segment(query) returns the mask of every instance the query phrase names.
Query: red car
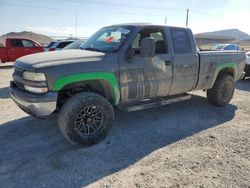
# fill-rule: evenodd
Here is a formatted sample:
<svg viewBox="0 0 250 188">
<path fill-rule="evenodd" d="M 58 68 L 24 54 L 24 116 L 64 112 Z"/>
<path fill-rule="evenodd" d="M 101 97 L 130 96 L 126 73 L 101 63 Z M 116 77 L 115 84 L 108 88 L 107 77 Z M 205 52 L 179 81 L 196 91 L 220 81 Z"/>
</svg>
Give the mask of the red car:
<svg viewBox="0 0 250 188">
<path fill-rule="evenodd" d="M 0 62 L 4 63 L 5 62 L 15 61 L 17 59 L 23 56 L 44 51 L 44 47 L 40 44 L 30 39 L 22 38 L 6 38 L 6 42 L 5 46 L 2 44 L 0 44 Z"/>
</svg>

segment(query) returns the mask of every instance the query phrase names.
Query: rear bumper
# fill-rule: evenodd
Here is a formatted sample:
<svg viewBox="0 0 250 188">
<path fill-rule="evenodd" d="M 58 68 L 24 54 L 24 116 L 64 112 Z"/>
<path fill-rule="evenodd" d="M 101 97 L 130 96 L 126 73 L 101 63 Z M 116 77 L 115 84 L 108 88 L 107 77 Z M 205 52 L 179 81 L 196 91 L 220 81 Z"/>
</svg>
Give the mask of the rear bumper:
<svg viewBox="0 0 250 188">
<path fill-rule="evenodd" d="M 56 110 L 57 102 L 57 96 L 58 96 L 57 92 L 49 92 L 45 94 L 35 94 L 19 89 L 12 81 L 9 88 L 11 97 L 14 101 L 22 110 L 31 115 L 36 117 L 43 118 L 50 115 L 51 114 Z"/>
</svg>

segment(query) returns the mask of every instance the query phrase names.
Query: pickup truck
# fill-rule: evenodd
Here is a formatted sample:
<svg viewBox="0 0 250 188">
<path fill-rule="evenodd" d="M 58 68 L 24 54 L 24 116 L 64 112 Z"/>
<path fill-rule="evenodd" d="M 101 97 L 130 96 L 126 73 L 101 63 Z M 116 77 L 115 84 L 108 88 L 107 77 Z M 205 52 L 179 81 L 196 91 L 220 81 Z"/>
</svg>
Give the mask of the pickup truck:
<svg viewBox="0 0 250 188">
<path fill-rule="evenodd" d="M 250 52 L 247 52 L 246 55 L 246 61 L 245 70 L 244 68 L 245 73 L 244 77 L 241 79 L 245 79 L 246 77 L 250 77 Z"/>
<path fill-rule="evenodd" d="M 2 61 L 2 63 L 14 61 L 19 58 L 23 56 L 44 51 L 44 48 L 38 43 L 30 39 L 22 38 L 6 38 L 5 42 L 5 46 L 4 48 L 4 44 L 0 44 L 0 64 Z"/>
<path fill-rule="evenodd" d="M 88 145 L 96 143 L 104 138 L 109 132 L 114 116 L 114 108 L 129 112 L 159 106 L 190 99 L 191 95 L 186 92 L 197 90 L 206 90 L 208 102 L 217 106 L 224 106 L 228 104 L 233 96 L 235 88 L 235 81 L 239 80 L 242 76 L 246 58 L 245 53 L 240 51 L 220 51 L 198 52 L 191 29 L 166 26 L 145 24 L 123 24 L 105 27 L 96 32 L 78 49 L 48 52 L 26 56 L 17 60 L 14 65 L 13 80 L 10 85 L 10 95 L 17 105 L 26 112 L 36 117 L 42 118 L 50 116 L 55 111 L 57 115 L 59 127 L 64 136 L 73 144 Z"/>
</svg>

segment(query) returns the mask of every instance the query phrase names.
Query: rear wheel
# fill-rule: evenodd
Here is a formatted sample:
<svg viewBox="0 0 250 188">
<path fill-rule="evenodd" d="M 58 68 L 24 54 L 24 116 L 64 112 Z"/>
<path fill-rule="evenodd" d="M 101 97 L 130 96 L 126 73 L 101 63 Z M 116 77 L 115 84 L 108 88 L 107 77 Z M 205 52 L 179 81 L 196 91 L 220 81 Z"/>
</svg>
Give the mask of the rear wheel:
<svg viewBox="0 0 250 188">
<path fill-rule="evenodd" d="M 212 104 L 216 106 L 224 106 L 228 104 L 231 100 L 233 96 L 235 88 L 235 84 L 234 80 L 232 76 L 227 74 L 220 74 L 216 80 L 212 88 L 208 90 L 207 91 L 207 98 L 210 104 Z"/>
<path fill-rule="evenodd" d="M 74 144 L 89 145 L 94 144 L 98 142 L 104 138 L 108 133 L 111 126 L 111 122 L 113 121 L 114 117 L 114 111 L 112 106 L 108 100 L 101 96 L 97 94 L 89 92 L 82 92 L 84 93 L 79 93 L 69 99 L 63 106 L 59 115 L 58 124 L 59 122 L 59 127 L 63 134 L 70 142 Z"/>
</svg>

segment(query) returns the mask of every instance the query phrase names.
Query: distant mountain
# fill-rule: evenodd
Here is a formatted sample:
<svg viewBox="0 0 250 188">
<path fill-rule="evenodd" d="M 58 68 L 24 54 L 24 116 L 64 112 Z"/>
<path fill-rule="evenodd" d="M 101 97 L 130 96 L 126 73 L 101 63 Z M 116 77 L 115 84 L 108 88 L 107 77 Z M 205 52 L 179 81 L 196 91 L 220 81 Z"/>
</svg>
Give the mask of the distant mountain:
<svg viewBox="0 0 250 188">
<path fill-rule="evenodd" d="M 202 34 L 206 35 L 221 36 L 234 37 L 237 41 L 246 40 L 250 40 L 250 35 L 248 35 L 248 34 L 241 31 L 237 29 L 230 29 L 226 30 L 223 30 L 211 32 L 200 33 L 199 35 L 204 35 Z"/>
<path fill-rule="evenodd" d="M 0 43 L 3 43 L 4 39 L 4 38 L 11 37 L 19 37 L 28 38 L 36 41 L 42 44 L 44 44 L 49 43 L 52 39 L 51 37 L 44 35 L 32 32 L 24 31 L 20 32 L 12 32 L 5 34 L 1 36 L 0 37 Z"/>
</svg>

